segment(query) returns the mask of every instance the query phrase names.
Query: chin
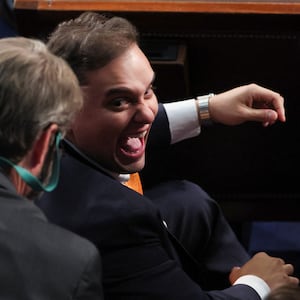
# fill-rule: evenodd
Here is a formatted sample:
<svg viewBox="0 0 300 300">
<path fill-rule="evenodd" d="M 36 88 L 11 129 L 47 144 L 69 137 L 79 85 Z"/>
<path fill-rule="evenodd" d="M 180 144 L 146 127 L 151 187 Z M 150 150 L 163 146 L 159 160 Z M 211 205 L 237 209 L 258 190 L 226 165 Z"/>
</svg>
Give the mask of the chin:
<svg viewBox="0 0 300 300">
<path fill-rule="evenodd" d="M 143 163 L 135 163 L 133 164 L 132 164 L 124 166 L 123 167 L 124 172 L 128 173 L 132 173 L 139 172 L 144 168 L 145 164 Z"/>
<path fill-rule="evenodd" d="M 137 161 L 124 163 L 119 163 L 120 170 L 122 170 L 122 173 L 133 173 L 141 171 L 144 168 L 145 164 L 145 160 L 146 159 L 142 158 Z"/>
</svg>

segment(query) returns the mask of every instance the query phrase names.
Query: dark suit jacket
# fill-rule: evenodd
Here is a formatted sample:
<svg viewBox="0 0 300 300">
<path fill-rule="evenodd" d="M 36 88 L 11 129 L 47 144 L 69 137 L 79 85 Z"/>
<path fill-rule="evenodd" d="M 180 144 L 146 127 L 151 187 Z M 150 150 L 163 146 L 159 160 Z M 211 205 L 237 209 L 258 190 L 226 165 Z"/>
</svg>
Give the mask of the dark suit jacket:
<svg viewBox="0 0 300 300">
<path fill-rule="evenodd" d="M 146 197 L 140 195 L 124 186 L 99 169 L 89 165 L 80 155 L 69 148 L 62 159 L 62 166 L 59 187 L 53 192 L 45 194 L 38 204 L 45 212 L 50 220 L 83 236 L 94 242 L 100 250 L 103 260 L 103 278 L 105 299 L 156 300 L 171 300 L 232 299 L 255 300 L 260 299 L 256 292 L 251 288 L 243 285 L 234 286 L 222 291 L 205 292 L 191 277 L 187 270 L 186 260 L 181 257 L 182 253 L 178 252 L 165 227 L 157 207 Z"/>
<path fill-rule="evenodd" d="M 7 300 L 67 300 L 71 299 L 102 300 L 101 264 L 98 250 L 88 241 L 62 228 L 47 222 L 43 213 L 33 203 L 17 194 L 15 189 L 7 177 L 0 173 L 0 293 L 0 299 Z"/>
</svg>

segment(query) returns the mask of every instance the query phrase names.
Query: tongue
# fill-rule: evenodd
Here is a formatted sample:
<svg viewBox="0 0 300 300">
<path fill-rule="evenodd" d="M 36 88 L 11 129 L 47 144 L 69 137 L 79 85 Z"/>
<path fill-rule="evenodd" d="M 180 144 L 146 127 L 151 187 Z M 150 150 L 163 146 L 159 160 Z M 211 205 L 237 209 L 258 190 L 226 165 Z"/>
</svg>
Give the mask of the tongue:
<svg viewBox="0 0 300 300">
<path fill-rule="evenodd" d="M 128 138 L 124 144 L 123 146 L 124 150 L 125 150 L 129 152 L 135 152 L 139 150 L 142 145 L 142 144 L 139 138 Z"/>
</svg>

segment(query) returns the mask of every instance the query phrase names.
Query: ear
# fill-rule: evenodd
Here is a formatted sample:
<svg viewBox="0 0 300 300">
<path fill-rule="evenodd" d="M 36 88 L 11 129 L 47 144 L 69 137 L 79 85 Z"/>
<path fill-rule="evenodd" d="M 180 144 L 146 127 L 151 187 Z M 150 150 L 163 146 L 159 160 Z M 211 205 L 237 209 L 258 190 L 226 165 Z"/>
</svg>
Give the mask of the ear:
<svg viewBox="0 0 300 300">
<path fill-rule="evenodd" d="M 27 168 L 34 176 L 38 176 L 40 173 L 43 167 L 45 159 L 46 156 L 51 142 L 53 142 L 53 138 L 57 132 L 58 128 L 56 124 L 51 124 L 50 126 L 41 133 L 39 137 L 34 143 L 31 151 L 30 152 L 30 156 L 27 162 Z"/>
</svg>

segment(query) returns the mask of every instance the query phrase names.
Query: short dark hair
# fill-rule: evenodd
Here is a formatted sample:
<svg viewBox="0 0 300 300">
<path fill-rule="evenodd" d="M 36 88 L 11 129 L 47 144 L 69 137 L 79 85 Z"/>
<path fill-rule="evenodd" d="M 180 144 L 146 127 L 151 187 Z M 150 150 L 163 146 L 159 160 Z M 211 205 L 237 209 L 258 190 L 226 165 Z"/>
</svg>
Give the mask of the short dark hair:
<svg viewBox="0 0 300 300">
<path fill-rule="evenodd" d="M 69 64 L 78 78 L 80 85 L 87 85 L 86 72 L 95 70 L 101 68 L 120 55 L 133 44 L 138 42 L 138 32 L 135 26 L 127 20 L 123 18 L 114 16 L 110 14 L 101 14 L 93 12 L 84 12 L 76 18 L 59 24 L 49 37 L 47 44 L 50 51 L 66 60 Z"/>
</svg>

